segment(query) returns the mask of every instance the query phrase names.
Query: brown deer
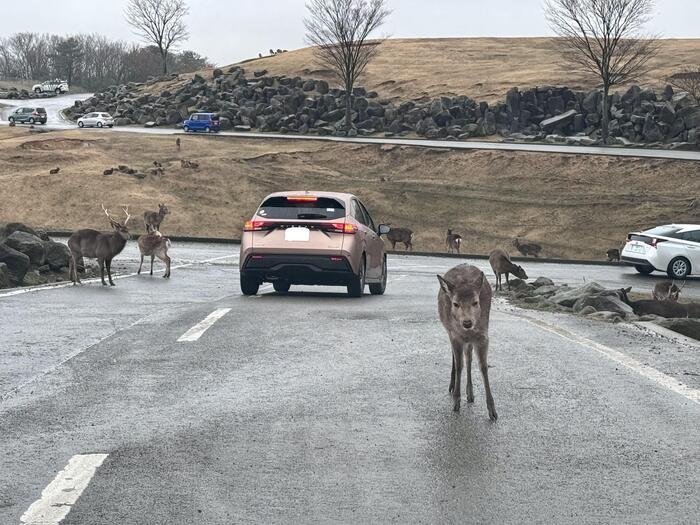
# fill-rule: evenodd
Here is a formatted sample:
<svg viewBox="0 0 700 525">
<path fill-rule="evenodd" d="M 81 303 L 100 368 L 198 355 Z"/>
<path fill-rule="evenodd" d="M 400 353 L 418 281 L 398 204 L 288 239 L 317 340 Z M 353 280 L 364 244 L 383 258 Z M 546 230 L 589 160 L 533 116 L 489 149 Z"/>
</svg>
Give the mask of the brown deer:
<svg viewBox="0 0 700 525">
<path fill-rule="evenodd" d="M 620 262 L 620 256 L 621 258 L 620 250 L 615 248 L 616 249 L 608 249 L 606 253 L 608 262 Z"/>
<path fill-rule="evenodd" d="M 489 417 L 494 422 L 498 418 L 489 384 L 487 356 L 489 345 L 489 337 L 488 333 L 492 293 L 491 287 L 482 271 L 473 266 L 463 264 L 452 269 L 443 276 L 438 276 L 441 288 L 438 295 L 438 306 L 440 319 L 450 339 L 452 348 L 452 369 L 449 390 L 453 398 L 453 411 L 459 411 L 461 400 L 461 378 L 465 356 L 467 367 L 467 385 L 466 390 L 468 403 L 474 403 L 473 387 L 471 375 L 472 351 L 476 351 L 486 393 L 486 399 Z"/>
<path fill-rule="evenodd" d="M 391 228 L 389 232 L 386 237 L 388 241 L 392 243 L 392 250 L 395 250 L 396 244 L 399 242 L 403 243 L 407 252 L 409 249 L 413 250 L 412 242 L 414 234 L 413 231 L 407 228 Z"/>
<path fill-rule="evenodd" d="M 170 213 L 166 205 L 162 204 L 158 204 L 159 210 L 158 212 L 152 211 L 148 211 L 144 212 L 144 223 L 146 228 L 146 232 L 149 233 L 153 231 L 159 231 L 160 226 L 166 215 Z"/>
<path fill-rule="evenodd" d="M 140 264 L 137 274 L 141 274 L 142 267 L 145 256 L 150 256 L 151 260 L 150 267 L 150 275 L 153 275 L 154 258 L 157 257 L 166 263 L 166 270 L 163 276 L 165 278 L 170 278 L 171 272 L 171 260 L 167 252 L 171 245 L 170 240 L 162 235 L 159 231 L 155 230 L 139 237 L 138 244 L 141 256 Z"/>
<path fill-rule="evenodd" d="M 672 281 L 663 281 L 656 284 L 652 292 L 652 299 L 659 301 L 667 301 L 678 302 L 681 291 L 685 283 L 680 288 Z"/>
<path fill-rule="evenodd" d="M 635 314 L 639 316 L 648 315 L 654 315 L 666 318 L 680 318 L 697 317 L 698 314 L 693 305 L 693 311 L 689 311 L 691 306 L 671 301 L 645 300 L 635 301 L 631 301 L 628 295 L 632 289 L 630 286 L 629 288 L 619 290 L 618 294 L 621 300 L 632 308 Z"/>
<path fill-rule="evenodd" d="M 181 149 L 181 139 L 178 137 L 176 140 L 176 147 L 179 152 Z"/>
<path fill-rule="evenodd" d="M 505 273 L 509 292 L 510 290 L 509 274 L 512 274 L 516 277 L 522 279 L 529 279 L 524 269 L 521 266 L 513 264 L 508 253 L 501 249 L 494 249 L 489 256 L 489 261 L 492 269 L 496 277 L 496 291 L 501 290 L 502 292 L 502 279 L 501 275 Z"/>
<path fill-rule="evenodd" d="M 446 236 L 446 247 L 448 253 L 454 253 L 455 251 L 459 254 L 461 249 L 462 239 L 461 235 L 453 233 L 451 229 L 448 229 Z"/>
<path fill-rule="evenodd" d="M 90 229 L 78 230 L 71 235 L 68 241 L 68 246 L 70 251 L 69 274 L 74 285 L 81 283 L 77 270 L 78 261 L 84 258 L 97 258 L 100 268 L 102 285 L 107 285 L 104 278 L 104 269 L 106 265 L 110 285 L 115 287 L 111 274 L 111 260 L 121 252 L 131 236 L 127 228 L 127 223 L 131 217 L 127 207 L 123 209 L 126 218 L 122 224 L 112 217 L 107 209 L 102 205 L 103 210 L 107 216 L 114 231 L 110 233 L 104 233 Z"/>
<path fill-rule="evenodd" d="M 521 242 L 517 236 L 512 244 L 523 256 L 527 256 L 531 255 L 537 258 L 542 251 L 542 247 L 538 244 L 527 241 Z"/>
<path fill-rule="evenodd" d="M 49 173 L 50 175 L 54 175 L 59 173 L 60 171 L 60 167 L 56 167 L 56 168 L 50 170 Z"/>
</svg>

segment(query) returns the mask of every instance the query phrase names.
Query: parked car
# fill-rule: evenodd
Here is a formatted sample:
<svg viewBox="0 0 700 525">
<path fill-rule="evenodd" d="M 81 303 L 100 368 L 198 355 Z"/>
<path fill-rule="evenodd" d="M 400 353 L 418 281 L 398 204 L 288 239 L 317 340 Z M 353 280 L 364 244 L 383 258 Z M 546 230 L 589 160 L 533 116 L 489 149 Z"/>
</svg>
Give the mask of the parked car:
<svg viewBox="0 0 700 525">
<path fill-rule="evenodd" d="M 183 123 L 183 128 L 185 132 L 195 131 L 214 132 L 220 132 L 220 123 L 218 115 L 211 113 L 195 113 L 190 116 L 190 118 Z"/>
<path fill-rule="evenodd" d="M 357 197 L 351 194 L 322 192 L 283 192 L 272 194 L 265 198 L 251 220 L 245 223 L 240 253 L 240 284 L 243 295 L 256 295 L 262 282 L 271 282 L 276 292 L 287 293 L 292 285 L 312 285 L 345 286 L 351 297 L 361 297 L 367 283 L 372 295 L 381 295 L 385 292 L 387 280 L 387 265 L 383 242 L 380 236 L 389 232 L 389 225 L 376 226 L 367 209 Z"/>
<path fill-rule="evenodd" d="M 114 120 L 112 116 L 108 113 L 100 112 L 93 112 L 85 115 L 77 120 L 77 123 L 80 128 L 87 127 L 99 127 L 97 128 L 107 127 L 112 128 L 114 125 Z"/>
<path fill-rule="evenodd" d="M 649 274 L 656 270 L 666 272 L 671 279 L 683 279 L 692 274 L 700 274 L 700 225 L 677 225 L 673 224 L 656 227 L 642 232 L 630 233 L 621 255 L 622 262 L 633 265 L 639 273 Z"/>
<path fill-rule="evenodd" d="M 58 95 L 69 92 L 69 86 L 67 81 L 57 79 L 55 80 L 42 82 L 42 83 L 34 85 L 32 89 L 36 93 L 40 93 L 53 92 Z"/>
<path fill-rule="evenodd" d="M 34 123 L 46 124 L 47 120 L 47 113 L 45 109 L 40 107 L 19 107 L 8 116 L 8 121 L 14 123 L 23 123 L 36 124 Z"/>
</svg>

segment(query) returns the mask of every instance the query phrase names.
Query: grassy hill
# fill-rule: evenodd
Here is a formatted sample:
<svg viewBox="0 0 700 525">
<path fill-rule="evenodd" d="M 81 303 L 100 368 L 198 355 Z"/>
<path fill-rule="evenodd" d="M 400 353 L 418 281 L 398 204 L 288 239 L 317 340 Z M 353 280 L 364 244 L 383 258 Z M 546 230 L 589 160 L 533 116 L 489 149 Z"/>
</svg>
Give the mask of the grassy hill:
<svg viewBox="0 0 700 525">
<path fill-rule="evenodd" d="M 490 102 L 504 99 L 507 91 L 513 87 L 533 87 L 539 85 L 564 85 L 574 89 L 584 89 L 596 87 L 594 83 L 571 70 L 561 59 L 555 38 L 441 38 L 437 39 L 390 39 L 383 44 L 377 59 L 368 66 L 366 74 L 359 84 L 376 91 L 385 97 L 411 99 L 444 95 L 467 95 L 477 100 Z M 700 65 L 700 39 L 669 39 L 662 42 L 661 52 L 652 62 L 652 73 L 642 79 L 641 84 L 656 87 L 663 86 L 665 77 L 688 65 Z M 271 74 L 307 77 L 332 80 L 332 75 L 316 66 L 311 47 L 271 57 L 246 61 L 243 66 L 250 69 L 267 69 Z"/>
<path fill-rule="evenodd" d="M 19 221 L 50 228 L 108 227 L 99 203 L 114 209 L 128 203 L 134 218 L 134 231 L 142 231 L 142 212 L 164 201 L 171 211 L 162 228 L 165 234 L 173 234 L 238 238 L 243 224 L 266 194 L 278 190 L 315 189 L 350 191 L 364 198 L 376 220 L 414 229 L 416 250 L 443 250 L 445 229 L 452 228 L 465 237 L 464 251 L 486 253 L 496 246 L 507 247 L 515 235 L 543 243 L 545 256 L 603 259 L 606 249 L 619 245 L 629 231 L 661 223 L 700 220 L 700 211 L 687 208 L 691 200 L 698 197 L 697 164 L 692 162 L 487 151 L 455 151 L 381 145 L 349 145 L 293 140 L 278 141 L 195 136 L 183 137 L 182 151 L 176 150 L 174 137 L 74 131 L 30 135 L 23 129 L 2 127 L 0 137 L 0 223 Z M 166 174 L 138 179 L 124 174 L 102 175 L 104 169 L 122 164 L 146 171 L 155 159 L 163 163 Z M 200 161 L 200 170 L 181 169 L 180 158 Z M 49 168 L 61 167 L 59 175 L 49 175 Z"/>
</svg>

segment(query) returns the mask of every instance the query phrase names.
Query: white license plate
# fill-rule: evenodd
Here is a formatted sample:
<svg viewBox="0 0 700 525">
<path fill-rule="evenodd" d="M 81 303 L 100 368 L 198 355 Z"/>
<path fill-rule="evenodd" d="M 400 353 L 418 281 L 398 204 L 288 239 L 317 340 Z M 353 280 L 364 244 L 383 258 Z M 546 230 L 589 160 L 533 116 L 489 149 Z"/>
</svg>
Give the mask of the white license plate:
<svg viewBox="0 0 700 525">
<path fill-rule="evenodd" d="M 631 252 L 640 254 L 644 254 L 645 252 L 645 250 L 643 246 L 637 245 L 631 245 L 629 249 Z"/>
<path fill-rule="evenodd" d="M 294 242 L 308 242 L 310 239 L 310 230 L 307 228 L 297 227 L 293 227 L 285 230 L 285 241 Z"/>
</svg>

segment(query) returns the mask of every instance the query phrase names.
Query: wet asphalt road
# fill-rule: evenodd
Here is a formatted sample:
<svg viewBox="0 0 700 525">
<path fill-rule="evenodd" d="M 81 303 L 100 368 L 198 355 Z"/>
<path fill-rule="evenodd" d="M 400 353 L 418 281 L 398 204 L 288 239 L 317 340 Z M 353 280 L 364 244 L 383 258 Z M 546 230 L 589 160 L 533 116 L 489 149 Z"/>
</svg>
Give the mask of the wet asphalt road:
<svg viewBox="0 0 700 525">
<path fill-rule="evenodd" d="M 567 316 L 518 310 L 497 298 L 492 316 L 490 374 L 500 420 L 488 421 L 480 376 L 474 374 L 476 402 L 454 415 L 448 391 L 450 347 L 436 314 L 437 272 L 443 272 L 459 261 L 391 256 L 388 295 L 352 300 L 330 288 L 305 288 L 283 297 L 264 289 L 259 297 L 247 298 L 238 295 L 236 246 L 175 244 L 175 265 L 172 279 L 127 276 L 135 269 L 135 245 L 131 242 L 117 266 L 124 276 L 113 289 L 91 284 L 78 288 L 66 287 L 0 297 L 0 433 L 4 452 L 0 457 L 0 523 L 18 524 L 22 515 L 75 454 L 109 454 L 62 524 L 379 523 L 696 523 L 700 508 L 700 404 L 692 399 L 700 388 L 699 349 L 669 340 L 632 325 L 610 325 Z M 531 276 L 546 275 L 559 282 L 601 281 L 618 287 L 631 281 L 637 289 L 650 289 L 654 282 L 619 268 L 531 264 L 526 266 Z M 177 342 L 181 335 L 221 308 L 231 309 L 195 341 Z M 700 283 L 693 281 L 686 288 L 689 295 L 700 296 Z M 687 386 L 684 395 L 673 389 L 681 382 Z"/>
</svg>

